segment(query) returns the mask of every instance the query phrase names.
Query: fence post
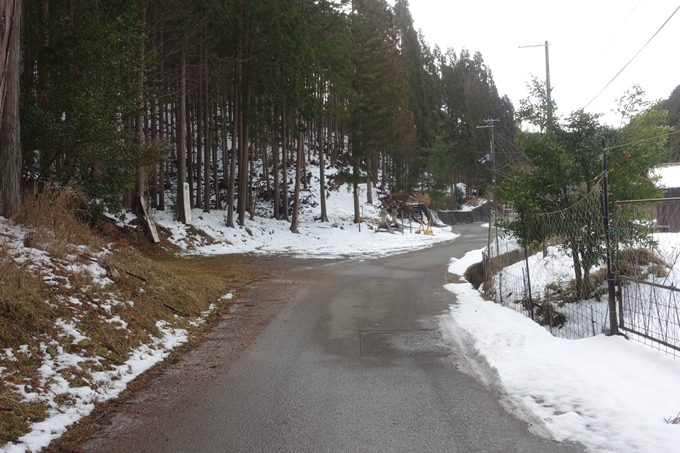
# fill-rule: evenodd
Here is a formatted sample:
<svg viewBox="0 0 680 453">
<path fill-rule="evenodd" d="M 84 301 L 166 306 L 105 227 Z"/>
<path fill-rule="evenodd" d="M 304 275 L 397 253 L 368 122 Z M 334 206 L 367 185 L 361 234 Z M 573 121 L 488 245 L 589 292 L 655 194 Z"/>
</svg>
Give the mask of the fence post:
<svg viewBox="0 0 680 453">
<path fill-rule="evenodd" d="M 618 335 L 618 328 L 616 310 L 616 294 L 614 276 L 611 265 L 610 240 L 609 215 L 608 196 L 608 174 L 607 157 L 606 138 L 602 137 L 603 159 L 603 205 L 604 223 L 606 246 L 607 275 L 608 289 L 609 314 L 610 322 L 610 335 Z"/>
<path fill-rule="evenodd" d="M 617 298 L 619 314 L 619 327 L 623 328 L 624 326 L 625 328 L 624 319 L 624 308 L 622 294 L 623 289 L 622 288 L 622 287 L 620 280 L 617 284 L 616 296 Z"/>
<path fill-rule="evenodd" d="M 594 310 L 592 305 L 590 305 L 591 319 L 592 335 L 594 336 L 598 335 L 596 333 L 595 325 Z"/>
<path fill-rule="evenodd" d="M 524 212 L 520 213 L 521 219 L 524 224 L 524 243 L 525 263 L 527 279 L 528 299 L 529 303 L 532 308 L 532 320 L 533 318 L 533 306 L 531 286 L 530 273 L 529 263 L 528 259 L 527 236 L 526 227 L 526 223 L 524 223 Z"/>
<path fill-rule="evenodd" d="M 553 320 L 551 304 L 550 297 L 550 290 L 547 288 L 545 289 L 546 293 L 546 300 L 548 311 L 549 321 L 550 333 L 553 334 Z"/>
</svg>

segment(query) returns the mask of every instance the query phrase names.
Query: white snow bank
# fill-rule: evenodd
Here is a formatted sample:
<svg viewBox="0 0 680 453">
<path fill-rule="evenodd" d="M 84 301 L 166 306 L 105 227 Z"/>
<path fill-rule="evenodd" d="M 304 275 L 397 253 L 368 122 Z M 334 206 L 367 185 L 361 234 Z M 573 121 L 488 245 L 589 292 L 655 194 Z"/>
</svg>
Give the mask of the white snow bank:
<svg viewBox="0 0 680 453">
<path fill-rule="evenodd" d="M 469 283 L 445 285 L 447 289 L 455 294 L 457 301 L 441 319 L 442 328 L 450 333 L 460 328 L 469 336 L 474 352 L 480 354 L 497 373 L 501 384 L 515 404 L 534 413 L 557 440 L 581 442 L 592 452 L 644 453 L 665 453 L 678 450 L 680 443 L 680 425 L 667 424 L 664 419 L 675 417 L 680 411 L 680 361 L 620 337 L 606 337 L 602 335 L 581 340 L 567 340 L 553 337 L 542 327 L 520 314 L 484 299 Z"/>
</svg>

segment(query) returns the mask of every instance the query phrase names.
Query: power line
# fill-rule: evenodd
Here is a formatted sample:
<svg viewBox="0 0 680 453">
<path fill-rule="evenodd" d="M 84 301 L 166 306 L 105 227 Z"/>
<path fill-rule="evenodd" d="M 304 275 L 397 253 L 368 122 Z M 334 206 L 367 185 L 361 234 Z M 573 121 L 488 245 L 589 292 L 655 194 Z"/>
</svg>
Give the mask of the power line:
<svg viewBox="0 0 680 453">
<path fill-rule="evenodd" d="M 670 20 L 680 9 L 679 5 L 671 15 L 645 44 L 626 64 L 605 86 L 597 95 L 581 109 L 584 110 L 596 99 L 603 93 L 606 89 L 626 68 L 647 46 L 651 42 Z"/>
<path fill-rule="evenodd" d="M 648 141 L 655 140 L 662 137 L 669 137 L 678 134 L 680 134 L 680 130 L 676 131 L 658 135 L 642 139 L 632 142 L 617 145 L 606 148 L 609 150 L 611 150 L 624 147 L 633 145 L 641 143 Z"/>
<path fill-rule="evenodd" d="M 611 45 L 616 39 L 625 26 L 628 21 L 633 14 L 637 7 L 641 1 L 642 0 L 638 0 L 638 2 L 628 16 L 620 28 L 606 47 L 598 58 L 593 67 L 594 68 L 596 67 L 602 57 L 607 51 Z"/>
</svg>

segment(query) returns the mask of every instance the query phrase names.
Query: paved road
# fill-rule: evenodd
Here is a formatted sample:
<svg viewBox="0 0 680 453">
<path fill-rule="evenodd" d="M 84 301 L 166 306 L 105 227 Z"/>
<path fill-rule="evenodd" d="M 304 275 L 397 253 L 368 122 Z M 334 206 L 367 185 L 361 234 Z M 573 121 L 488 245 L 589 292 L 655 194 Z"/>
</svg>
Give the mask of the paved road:
<svg viewBox="0 0 680 453">
<path fill-rule="evenodd" d="M 580 446 L 559 444 L 532 434 L 527 423 L 508 414 L 497 401 L 500 395 L 457 367 L 459 352 L 442 344 L 435 317 L 445 312 L 455 296 L 445 291 L 447 261 L 453 256 L 462 257 L 466 251 L 481 248 L 486 241 L 486 231 L 478 225 L 460 226 L 461 237 L 449 244 L 389 258 L 320 265 L 306 271 L 307 280 L 296 289 L 280 313 L 232 365 L 225 367 L 199 385 L 187 380 L 181 404 L 164 404 L 169 409 L 113 419 L 110 431 L 82 446 L 84 451 L 238 452 L 582 452 Z M 155 388 L 152 393 L 163 396 L 164 388 Z M 174 396 L 164 395 L 166 402 Z"/>
</svg>

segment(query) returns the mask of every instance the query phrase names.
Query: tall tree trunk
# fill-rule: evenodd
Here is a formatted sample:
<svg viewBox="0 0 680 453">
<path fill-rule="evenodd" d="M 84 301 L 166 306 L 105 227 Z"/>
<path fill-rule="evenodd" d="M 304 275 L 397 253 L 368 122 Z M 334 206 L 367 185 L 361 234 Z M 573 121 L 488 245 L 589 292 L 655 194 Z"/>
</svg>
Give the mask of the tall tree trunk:
<svg viewBox="0 0 680 453">
<path fill-rule="evenodd" d="M 300 131 L 298 134 L 297 155 L 296 164 L 296 176 L 294 194 L 293 210 L 290 230 L 294 233 L 298 234 L 298 219 L 299 203 L 302 174 L 302 162 L 304 159 L 303 133 Z"/>
<path fill-rule="evenodd" d="M 138 113 L 135 122 L 135 134 L 137 147 L 141 150 L 144 146 L 145 135 L 144 134 L 144 109 L 145 105 L 144 92 L 144 49 L 142 48 L 139 57 L 140 69 L 137 75 L 137 89 L 139 90 Z M 139 219 L 145 218 L 140 200 L 145 196 L 145 168 L 141 165 L 137 165 L 135 172 L 135 186 L 133 202 L 133 206 L 137 214 Z M 144 28 L 146 20 L 146 7 L 142 5 L 140 13 L 140 25 L 139 33 L 142 38 L 145 32 Z"/>
<path fill-rule="evenodd" d="M 0 189 L 1 193 L 0 204 L 0 214 L 7 218 L 17 214 L 20 208 L 21 170 L 21 149 L 19 109 L 20 93 L 21 47 L 20 41 L 21 31 L 21 21 L 23 5 L 22 0 L 5 0 L 3 9 L 0 51 L 2 51 L 0 72 L 0 92 L 2 97 L 0 103 L 0 163 Z"/>
<path fill-rule="evenodd" d="M 245 141 L 245 121 L 243 113 L 243 106 L 237 113 L 239 120 L 239 136 L 237 152 L 235 156 L 238 160 L 238 198 L 237 203 L 238 217 L 237 221 L 240 226 L 245 225 L 245 217 L 247 194 L 247 178 L 248 172 L 247 163 L 247 159 L 245 155 L 247 151 L 247 145 Z M 241 91 L 240 96 L 241 104 L 243 104 L 243 94 Z"/>
<path fill-rule="evenodd" d="M 146 176 L 145 167 L 141 165 L 137 165 L 135 171 L 135 184 L 133 206 L 139 218 L 142 218 L 142 206 L 140 202 L 140 199 L 145 197 L 145 182 Z M 136 145 L 141 149 L 144 145 L 144 138 L 145 140 L 143 124 L 144 124 L 143 115 L 138 115 L 135 122 Z"/>
<path fill-rule="evenodd" d="M 165 158 L 159 162 L 159 189 L 158 205 L 157 209 L 161 211 L 165 211 L 165 191 L 166 169 L 166 165 Z M 165 127 L 166 123 L 165 114 L 165 102 L 163 96 L 159 96 L 158 103 L 159 107 L 158 128 L 158 135 L 159 141 L 163 146 L 165 143 Z M 162 81 L 162 62 L 160 72 Z"/>
<path fill-rule="evenodd" d="M 359 158 L 355 155 L 353 158 L 353 189 L 354 211 L 354 223 L 360 223 L 361 219 L 360 215 L 359 184 L 358 186 L 359 176 Z"/>
<path fill-rule="evenodd" d="M 195 169 L 194 160 L 194 124 L 191 119 L 192 113 L 190 99 L 187 92 L 186 94 L 185 100 L 186 108 L 186 116 L 185 120 L 186 124 L 186 156 L 188 167 L 187 167 L 190 198 L 190 204 L 191 208 L 196 206 L 194 195 Z"/>
<path fill-rule="evenodd" d="M 228 98 L 222 100 L 222 110 L 221 115 L 222 119 L 221 130 L 222 156 L 222 187 L 228 195 L 229 183 L 229 142 L 228 131 L 229 111 L 227 106 L 229 101 Z M 226 200 L 228 206 L 228 197 Z"/>
<path fill-rule="evenodd" d="M 244 104 L 242 109 L 244 118 L 243 125 L 243 131 L 244 135 L 242 155 L 243 159 L 243 167 L 246 172 L 243 178 L 244 182 L 244 192 L 243 199 L 244 203 L 243 218 L 241 225 L 245 225 L 245 211 L 249 206 L 249 198 L 252 193 L 251 185 L 249 182 L 250 168 L 250 155 L 251 151 L 250 140 L 250 125 L 248 119 L 248 110 L 250 107 L 250 102 L 251 90 L 249 77 L 247 78 L 245 83 Z M 250 214 L 252 219 L 252 211 Z M 241 216 L 241 211 L 239 213 Z"/>
<path fill-rule="evenodd" d="M 304 190 L 308 190 L 307 174 L 307 170 L 306 163 L 308 159 L 312 146 L 311 133 L 311 129 L 309 138 L 303 135 L 303 147 L 302 172 L 302 184 Z M 307 142 L 309 145 L 308 149 L 307 156 L 305 156 L 304 149 L 304 145 L 305 141 L 304 138 L 308 138 Z"/>
<path fill-rule="evenodd" d="M 179 117 L 176 121 L 177 127 L 177 145 L 178 183 L 177 204 L 179 209 L 178 216 L 179 221 L 186 224 L 188 220 L 184 214 L 188 207 L 185 206 L 184 191 L 184 186 L 186 182 L 186 55 L 183 51 L 182 57 L 182 61 L 180 83 Z"/>
<path fill-rule="evenodd" d="M 158 123 L 159 131 L 158 130 L 160 145 L 165 145 L 166 134 L 165 133 L 165 128 L 167 123 L 166 118 L 166 105 L 164 95 L 163 97 L 164 91 L 162 88 L 164 84 L 164 63 L 163 52 L 164 46 L 163 35 L 161 31 L 159 34 L 159 52 L 161 56 L 160 60 L 160 64 L 158 68 L 158 76 L 160 92 L 156 94 L 158 97 L 159 119 Z M 159 177 L 160 181 L 159 188 L 158 210 L 163 211 L 165 210 L 165 185 L 167 174 L 167 158 L 159 161 Z"/>
<path fill-rule="evenodd" d="M 239 91 L 236 76 L 233 88 L 233 97 L 231 110 L 232 122 L 232 134 L 230 154 L 229 188 L 228 201 L 228 206 L 227 225 L 232 228 L 236 225 L 234 223 L 235 181 L 237 148 L 236 142 L 241 138 L 238 134 L 239 127 L 238 124 L 238 115 L 237 113 L 240 107 L 238 101 L 239 96 L 238 91 Z"/>
<path fill-rule="evenodd" d="M 325 151 L 323 141 L 323 132 L 322 127 L 317 127 L 317 140 L 319 152 L 318 154 L 319 162 L 320 188 L 320 222 L 328 222 L 326 202 L 325 171 Z M 322 124 L 320 119 L 318 125 Z"/>
<path fill-rule="evenodd" d="M 263 138 L 262 155 L 263 177 L 265 178 L 266 186 L 266 193 L 268 196 L 271 192 L 271 182 L 269 176 L 269 169 L 268 148 L 271 140 L 267 137 L 266 131 Z"/>
<path fill-rule="evenodd" d="M 211 193 L 210 188 L 210 177 L 211 153 L 210 142 L 209 113 L 210 109 L 209 104 L 209 90 L 207 52 L 207 46 L 204 46 L 204 53 L 202 61 L 203 85 L 202 89 L 203 93 L 203 126 L 204 148 L 204 191 L 203 212 L 210 213 L 210 197 Z M 204 32 L 207 38 L 207 24 Z"/>
<path fill-rule="evenodd" d="M 282 147 L 281 152 L 282 160 L 281 164 L 282 170 L 282 180 L 283 202 L 283 218 L 287 221 L 289 220 L 288 207 L 289 198 L 288 197 L 288 188 L 287 165 L 288 156 L 287 155 L 286 118 L 286 113 L 285 102 L 282 109 L 282 128 L 281 132 L 282 138 Z"/>
<path fill-rule="evenodd" d="M 196 145 L 196 208 L 203 208 L 203 193 L 202 189 L 203 173 L 203 139 L 204 135 L 203 124 L 203 98 L 202 65 L 199 61 L 200 80 L 199 84 L 196 103 L 196 115 L 195 119 L 196 125 L 196 137 L 195 141 Z"/>
<path fill-rule="evenodd" d="M 272 146 L 272 165 L 273 187 L 274 213 L 273 213 L 274 219 L 280 219 L 280 201 L 281 199 L 279 179 L 279 146 L 273 131 L 271 140 Z"/>
<path fill-rule="evenodd" d="M 374 166 L 373 159 L 374 158 L 370 157 L 366 159 L 367 171 L 367 180 L 366 184 L 367 190 L 367 204 L 373 204 L 372 187 L 373 170 Z"/>
<path fill-rule="evenodd" d="M 332 128 L 333 120 L 328 112 L 326 115 L 326 152 L 328 155 L 332 166 L 333 164 L 333 146 L 334 148 L 333 141 Z"/>
<path fill-rule="evenodd" d="M 257 157 L 255 146 L 251 146 L 250 157 L 249 168 L 250 166 L 249 188 L 248 192 L 249 196 L 249 219 L 254 221 L 255 209 L 256 190 L 255 185 L 255 161 Z"/>
<path fill-rule="evenodd" d="M 158 134 L 157 129 L 158 125 L 157 106 L 157 97 L 154 93 L 149 96 L 150 110 L 150 130 L 147 134 L 147 138 L 150 132 L 150 140 L 153 146 L 158 146 Z M 158 172 L 158 166 L 154 164 L 149 167 L 150 173 L 150 180 L 149 189 L 151 201 L 151 205 L 154 209 L 158 207 L 158 187 L 159 183 Z"/>
<path fill-rule="evenodd" d="M 222 206 L 220 194 L 219 173 L 218 159 L 219 141 L 218 123 L 215 121 L 211 130 L 212 157 L 213 165 L 213 178 L 215 201 L 215 209 L 222 210 Z M 211 114 L 211 118 L 215 119 L 218 115 L 218 103 L 216 102 L 212 104 L 214 109 Z"/>
</svg>

